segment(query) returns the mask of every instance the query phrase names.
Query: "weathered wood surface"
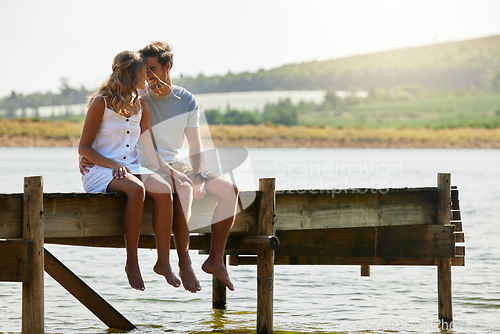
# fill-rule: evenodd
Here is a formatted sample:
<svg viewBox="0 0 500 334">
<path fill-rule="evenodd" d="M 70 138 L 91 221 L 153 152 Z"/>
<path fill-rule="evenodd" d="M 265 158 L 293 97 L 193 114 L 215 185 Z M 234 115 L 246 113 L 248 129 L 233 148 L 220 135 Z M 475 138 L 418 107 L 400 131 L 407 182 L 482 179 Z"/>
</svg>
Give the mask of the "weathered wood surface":
<svg viewBox="0 0 500 334">
<path fill-rule="evenodd" d="M 43 207 L 43 180 L 41 176 L 24 177 L 23 210 L 23 221 L 22 225 L 23 231 L 23 239 L 32 241 L 33 253 L 33 258 L 32 271 L 33 277 L 31 281 L 22 283 L 22 332 L 26 334 L 36 334 L 43 333 L 44 329 L 44 244 L 43 234 L 44 232 Z"/>
<path fill-rule="evenodd" d="M 455 226 L 455 232 L 461 232 L 463 231 L 462 222 L 460 221 L 451 221 L 451 224 Z"/>
<path fill-rule="evenodd" d="M 273 236 L 249 236 L 233 234 L 228 237 L 225 250 L 229 251 L 236 250 L 256 250 L 260 249 L 271 250 L 276 250 L 279 246 L 279 241 L 277 237 Z M 53 244 L 94 247 L 124 248 L 125 245 L 123 236 L 112 236 L 108 237 L 81 237 L 73 238 L 69 237 L 55 238 L 45 238 L 45 243 Z M 191 235 L 189 247 L 192 250 L 210 250 L 211 235 Z M 139 248 L 146 248 L 151 249 L 156 248 L 154 235 L 141 235 L 139 242 Z M 172 235 L 170 245 L 171 249 L 175 249 L 175 243 Z"/>
<path fill-rule="evenodd" d="M 0 240 L 0 281 L 21 282 L 31 282 L 33 279 L 33 242 L 26 240 Z"/>
<path fill-rule="evenodd" d="M 321 256 L 275 256 L 274 264 L 277 265 L 383 265 L 406 266 L 436 266 L 438 259 L 434 258 L 411 258 L 407 257 L 403 258 L 389 258 L 379 257 L 375 258 L 365 257 L 343 257 Z M 257 257 L 254 255 L 231 255 L 229 264 L 234 266 L 241 265 L 257 265 Z M 458 256 L 451 259 L 451 266 L 464 266 L 464 256 Z"/>
<path fill-rule="evenodd" d="M 437 188 L 405 188 L 373 191 L 351 189 L 341 191 L 323 190 L 297 191 L 293 192 L 285 191 L 276 193 L 276 214 L 278 219 L 275 225 L 275 230 L 287 230 L 352 227 L 427 224 L 435 224 L 437 212 Z M 45 223 L 45 236 L 49 238 L 62 237 L 122 236 L 122 218 L 125 199 L 124 195 L 115 193 L 99 194 L 74 193 L 69 194 L 46 193 L 44 197 Z M 22 194 L 2 194 L 0 198 L 0 238 L 21 238 Z M 257 196 L 255 202 L 236 216 L 236 220 L 231 233 L 243 232 L 249 234 L 257 234 L 257 213 L 256 204 L 261 192 L 257 192 Z M 207 196 L 204 200 L 196 201 L 193 207 L 193 219 L 207 219 L 207 215 L 211 215 L 212 209 L 215 204 L 215 197 Z M 142 234 L 152 234 L 152 201 L 147 197 L 144 212 Z M 254 198 L 254 192 L 241 192 L 240 197 Z M 209 226 L 193 232 L 210 233 Z"/>
<path fill-rule="evenodd" d="M 438 300 L 438 317 L 441 323 L 451 324 L 453 322 L 452 301 L 451 261 L 449 258 L 439 258 L 437 262 Z M 451 212 L 450 212 L 452 204 L 451 185 L 451 174 L 439 173 L 437 182 L 438 194 L 437 224 L 441 226 L 446 227 L 451 225 Z M 460 234 L 456 234 L 457 238 Z"/>
<path fill-rule="evenodd" d="M 227 299 L 227 292 L 226 287 L 216 276 L 212 276 L 212 308 L 215 309 L 226 309 Z"/>
<path fill-rule="evenodd" d="M 370 275 L 370 265 L 366 264 L 362 264 L 360 269 L 361 273 L 361 276 L 365 277 L 369 277 Z"/>
<path fill-rule="evenodd" d="M 274 258 L 275 252 L 269 250 L 259 249 L 257 259 L 257 334 L 268 334 L 273 332 L 273 305 L 274 283 Z M 258 210 L 258 235 L 270 236 L 274 235 L 274 219 L 276 202 L 275 191 L 275 179 L 259 179 L 259 189 L 261 193 Z"/>
<path fill-rule="evenodd" d="M 464 233 L 460 232 L 461 233 L 455 233 L 455 240 L 457 243 L 461 243 L 465 242 L 465 240 Z"/>
<path fill-rule="evenodd" d="M 312 255 L 316 256 L 363 257 L 424 257 L 451 258 L 455 256 L 454 226 L 428 225 L 409 225 L 407 226 L 388 226 L 353 228 L 284 231 L 277 231 L 276 235 L 280 241 L 280 246 L 276 251 L 276 256 L 307 256 Z"/>
<path fill-rule="evenodd" d="M 420 224 L 432 224 L 436 223 L 437 201 L 437 188 L 403 188 L 385 190 L 381 189 L 365 190 L 354 189 L 348 190 L 326 190 L 286 191 L 278 192 L 276 196 L 276 214 L 278 218 L 276 225 L 276 230 L 286 230 L 332 228 L 376 226 L 411 225 Z"/>
<path fill-rule="evenodd" d="M 48 251 L 46 249 L 44 253 L 45 259 L 45 269 L 48 274 L 84 305 L 96 316 L 109 327 L 125 330 L 131 330 L 137 328 L 124 317 L 77 276 L 72 272 Z"/>
<path fill-rule="evenodd" d="M 451 198 L 451 203 L 452 201 L 451 208 L 453 210 L 459 210 L 459 191 L 456 186 L 453 186 L 452 185 L 450 194 Z"/>
<path fill-rule="evenodd" d="M 462 223 L 461 218 L 459 200 L 459 191 L 456 186 L 452 186 L 450 191 L 451 201 L 451 212 L 450 224 L 455 226 L 455 242 L 460 244 L 465 242 Z M 451 267 L 456 265 L 459 260 L 461 262 L 457 265 L 465 266 L 465 245 L 456 245 L 456 257 L 451 259 Z"/>
<path fill-rule="evenodd" d="M 22 193 L 18 194 L 0 194 L 0 238 L 11 239 L 18 239 L 22 238 L 23 207 L 23 194 Z"/>
<path fill-rule="evenodd" d="M 123 236 L 122 220 L 126 198 L 124 194 L 108 193 L 95 193 L 91 194 L 83 193 L 45 193 L 44 198 L 44 210 L 45 237 L 51 238 L 62 237 Z M 0 199 L 0 238 L 21 238 L 22 232 L 22 194 L 1 194 Z M 232 232 L 242 232 L 256 234 L 256 204 L 251 204 L 247 209 L 238 214 Z M 216 198 L 208 195 L 205 199 L 199 201 L 193 206 L 192 219 L 207 219 L 207 215 L 211 216 Z M 151 199 L 146 197 L 141 234 L 145 235 L 153 233 L 152 224 L 152 209 L 153 203 Z M 242 192 L 239 197 L 254 198 L 255 192 Z M 195 232 L 210 233 L 210 226 Z"/>
</svg>

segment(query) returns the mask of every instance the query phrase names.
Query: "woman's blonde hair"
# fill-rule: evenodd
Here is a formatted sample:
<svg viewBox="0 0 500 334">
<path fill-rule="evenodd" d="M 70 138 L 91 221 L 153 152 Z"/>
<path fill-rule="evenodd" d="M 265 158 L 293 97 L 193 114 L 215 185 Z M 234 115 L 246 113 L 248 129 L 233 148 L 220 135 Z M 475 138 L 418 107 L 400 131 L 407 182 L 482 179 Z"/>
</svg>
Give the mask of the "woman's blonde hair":
<svg viewBox="0 0 500 334">
<path fill-rule="evenodd" d="M 123 51 L 116 55 L 113 60 L 111 76 L 103 83 L 97 91 L 89 100 L 89 106 L 96 96 L 101 96 L 109 98 L 110 103 L 113 110 L 121 115 L 128 117 L 132 114 L 136 114 L 140 108 L 138 104 L 138 93 L 137 89 L 138 79 L 138 71 L 145 66 L 145 62 L 137 52 L 127 51 Z"/>
</svg>

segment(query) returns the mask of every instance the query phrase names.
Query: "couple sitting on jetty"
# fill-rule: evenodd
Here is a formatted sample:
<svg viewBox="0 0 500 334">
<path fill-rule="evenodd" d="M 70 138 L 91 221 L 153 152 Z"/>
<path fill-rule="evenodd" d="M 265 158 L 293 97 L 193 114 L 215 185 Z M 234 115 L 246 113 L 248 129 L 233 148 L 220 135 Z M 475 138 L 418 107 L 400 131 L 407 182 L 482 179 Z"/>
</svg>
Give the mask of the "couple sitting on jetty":
<svg viewBox="0 0 500 334">
<path fill-rule="evenodd" d="M 204 163 L 199 125 L 200 113 L 195 97 L 184 88 L 172 85 L 170 74 L 173 63 L 173 54 L 171 46 L 163 42 L 152 42 L 138 52 L 124 51 L 115 56 L 110 76 L 90 99 L 87 113 L 78 149 L 81 157 L 80 166 L 85 192 L 124 192 L 127 197 L 123 221 L 124 233 L 127 257 L 125 269 L 131 287 L 138 290 L 145 289 L 138 262 L 138 247 L 145 194 L 151 197 L 154 202 L 153 222 L 158 258 L 153 270 L 158 274 L 164 276 L 168 283 L 177 288 L 182 283 L 185 289 L 194 293 L 202 289 L 194 272 L 189 254 L 189 227 L 192 201 L 203 198 L 207 192 L 219 199 L 211 220 L 212 237 L 210 254 L 202 266 L 202 270 L 217 277 L 228 289 L 234 290 L 224 263 L 224 250 L 236 211 L 238 190 L 232 183 L 204 169 Z M 171 268 L 169 259 L 171 235 L 172 231 L 179 259 L 179 280 Z M 186 138 L 189 148 L 189 164 L 179 159 L 179 152 Z"/>
</svg>

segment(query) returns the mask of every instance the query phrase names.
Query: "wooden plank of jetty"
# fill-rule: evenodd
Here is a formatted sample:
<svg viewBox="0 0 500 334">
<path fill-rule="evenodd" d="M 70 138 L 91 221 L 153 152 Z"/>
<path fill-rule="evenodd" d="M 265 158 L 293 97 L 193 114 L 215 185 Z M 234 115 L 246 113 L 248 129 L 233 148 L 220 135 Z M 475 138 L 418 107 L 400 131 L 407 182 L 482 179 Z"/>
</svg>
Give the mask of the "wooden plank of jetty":
<svg viewBox="0 0 500 334">
<path fill-rule="evenodd" d="M 239 250 L 256 250 L 260 249 L 275 250 L 279 248 L 279 239 L 275 236 L 253 236 L 239 235 L 229 235 L 226 245 L 226 251 Z M 108 237 L 104 236 L 99 237 L 78 237 L 74 238 L 68 237 L 45 238 L 45 243 L 54 244 L 78 246 L 93 247 L 124 248 L 125 244 L 123 236 L 112 236 Z M 211 235 L 191 235 L 189 247 L 192 250 L 210 250 Z M 155 249 L 156 245 L 154 235 L 140 235 L 139 248 Z M 170 245 L 171 249 L 175 249 L 175 243 L 172 235 Z"/>
<path fill-rule="evenodd" d="M 437 266 L 437 258 L 406 258 L 364 257 L 316 256 L 275 256 L 275 265 L 382 265 L 405 266 Z M 242 255 L 237 253 L 235 254 L 230 254 L 229 261 L 229 265 L 257 265 L 257 257 L 254 255 Z M 452 265 L 455 266 L 464 266 L 464 257 L 456 257 L 451 259 Z"/>
<path fill-rule="evenodd" d="M 299 190 L 278 192 L 276 196 L 276 214 L 278 218 L 276 225 L 276 230 L 287 230 L 354 227 L 429 224 L 436 224 L 437 200 L 437 193 L 436 188 L 402 188 L 400 189 L 356 189 L 334 190 Z"/>
<path fill-rule="evenodd" d="M 428 225 L 410 225 L 408 226 L 387 226 L 352 228 L 304 230 L 285 231 L 281 230 L 275 232 L 280 242 L 280 246 L 276 251 L 276 256 L 304 256 L 308 255 L 342 257 L 382 257 L 386 258 L 397 257 L 422 257 L 451 258 L 455 256 L 454 226 Z"/>
<path fill-rule="evenodd" d="M 274 230 L 287 230 L 402 225 L 435 224 L 437 213 L 437 188 L 404 188 L 396 189 L 374 191 L 346 190 L 342 192 L 330 190 L 321 192 L 313 191 L 277 192 L 275 213 L 278 218 Z M 48 193 L 44 195 L 45 225 L 45 238 L 66 237 L 120 236 L 124 233 L 122 227 L 122 218 L 125 199 L 125 195 L 116 193 L 96 194 L 74 193 L 67 194 Z M 22 233 L 19 227 L 20 215 L 13 212 L 15 208 L 21 208 L 22 198 L 13 194 L 9 196 L 0 196 L 0 208 L 13 207 L 8 210 L 0 210 L 0 237 L 5 238 L 20 238 Z M 260 192 L 241 192 L 239 197 L 256 198 L 253 204 L 237 215 L 232 231 L 233 234 L 242 233 L 249 235 L 257 235 L 257 208 Z M 211 213 L 216 200 L 213 196 L 206 196 L 204 200 L 197 201 L 193 208 L 193 220 L 206 219 Z M 146 198 L 141 234 L 152 234 L 152 199 Z M 210 226 L 193 231 L 199 233 L 210 233 Z"/>
<path fill-rule="evenodd" d="M 0 281 L 21 282 L 32 282 L 33 278 L 33 242 L 29 240 L 0 240 Z"/>
</svg>

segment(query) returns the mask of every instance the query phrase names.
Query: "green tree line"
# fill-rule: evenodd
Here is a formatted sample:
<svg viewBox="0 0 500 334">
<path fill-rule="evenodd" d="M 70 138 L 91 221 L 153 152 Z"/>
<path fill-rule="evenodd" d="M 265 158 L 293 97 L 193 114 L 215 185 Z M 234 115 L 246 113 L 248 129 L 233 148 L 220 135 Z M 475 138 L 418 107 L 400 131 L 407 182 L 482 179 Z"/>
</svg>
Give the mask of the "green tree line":
<svg viewBox="0 0 500 334">
<path fill-rule="evenodd" d="M 300 110 L 299 105 L 293 104 L 289 98 L 278 101 L 278 103 L 270 104 L 265 105 L 262 114 L 254 111 L 241 111 L 229 108 L 225 113 L 222 113 L 218 110 L 213 109 L 204 111 L 208 124 L 221 124 L 236 125 L 251 124 L 255 125 L 262 124 L 280 124 L 289 126 L 298 124 L 298 118 Z"/>
<path fill-rule="evenodd" d="M 0 115 L 7 118 L 22 117 L 28 107 L 35 110 L 35 116 L 37 113 L 37 108 L 45 106 L 70 105 L 75 104 L 81 104 L 86 102 L 89 95 L 94 92 L 83 87 L 77 88 L 69 86 L 67 79 L 61 79 L 61 87 L 58 93 L 49 92 L 41 93 L 39 92 L 26 95 L 12 91 L 10 95 L 0 99 Z M 17 109 L 21 109 L 21 115 L 17 114 Z"/>
<path fill-rule="evenodd" d="M 440 93 L 427 91 L 423 87 L 416 85 L 407 85 L 400 87 L 394 87 L 390 89 L 380 89 L 374 90 L 366 97 L 358 97 L 354 91 L 342 98 L 338 96 L 336 89 L 328 89 L 325 94 L 324 100 L 320 103 L 301 101 L 295 105 L 290 98 L 283 99 L 276 103 L 267 103 L 264 107 L 262 113 L 254 111 L 242 110 L 237 110 L 230 107 L 223 114 L 220 110 L 214 109 L 206 110 L 205 114 L 208 124 L 219 124 L 236 125 L 251 124 L 256 125 L 260 124 L 277 125 L 277 124 L 290 126 L 299 124 L 300 115 L 311 113 L 315 113 L 321 118 L 320 112 L 326 111 L 347 110 L 351 107 L 362 103 L 364 104 L 376 101 L 399 101 L 417 97 L 432 96 Z"/>
<path fill-rule="evenodd" d="M 225 75 L 209 76 L 183 77 L 176 79 L 177 83 L 196 93 L 272 90 L 313 90 L 334 87 L 340 90 L 369 90 L 379 88 L 388 88 L 409 84 L 416 84 L 430 90 L 435 89 L 447 91 L 459 89 L 480 89 L 486 91 L 500 91 L 500 35 L 491 37 L 400 49 L 329 60 L 287 65 L 269 70 L 260 70 L 254 73 L 247 72 L 236 74 L 229 73 Z"/>
<path fill-rule="evenodd" d="M 486 93 L 478 89 L 472 90 L 458 89 L 451 92 L 428 90 L 418 85 L 403 85 L 386 89 L 382 88 L 371 90 L 367 96 L 358 96 L 353 92 L 344 97 L 339 97 L 334 89 L 327 90 L 323 101 L 319 103 L 302 101 L 296 104 L 292 103 L 290 99 L 282 100 L 277 103 L 266 104 L 262 113 L 254 111 L 236 110 L 230 107 L 224 114 L 218 110 L 206 110 L 205 115 L 209 124 L 226 124 L 230 125 L 257 124 L 275 125 L 280 124 L 288 126 L 299 125 L 311 126 L 389 128 L 413 128 L 417 127 L 432 128 L 454 128 L 459 127 L 496 128 L 500 127 L 500 93 Z"/>
</svg>

